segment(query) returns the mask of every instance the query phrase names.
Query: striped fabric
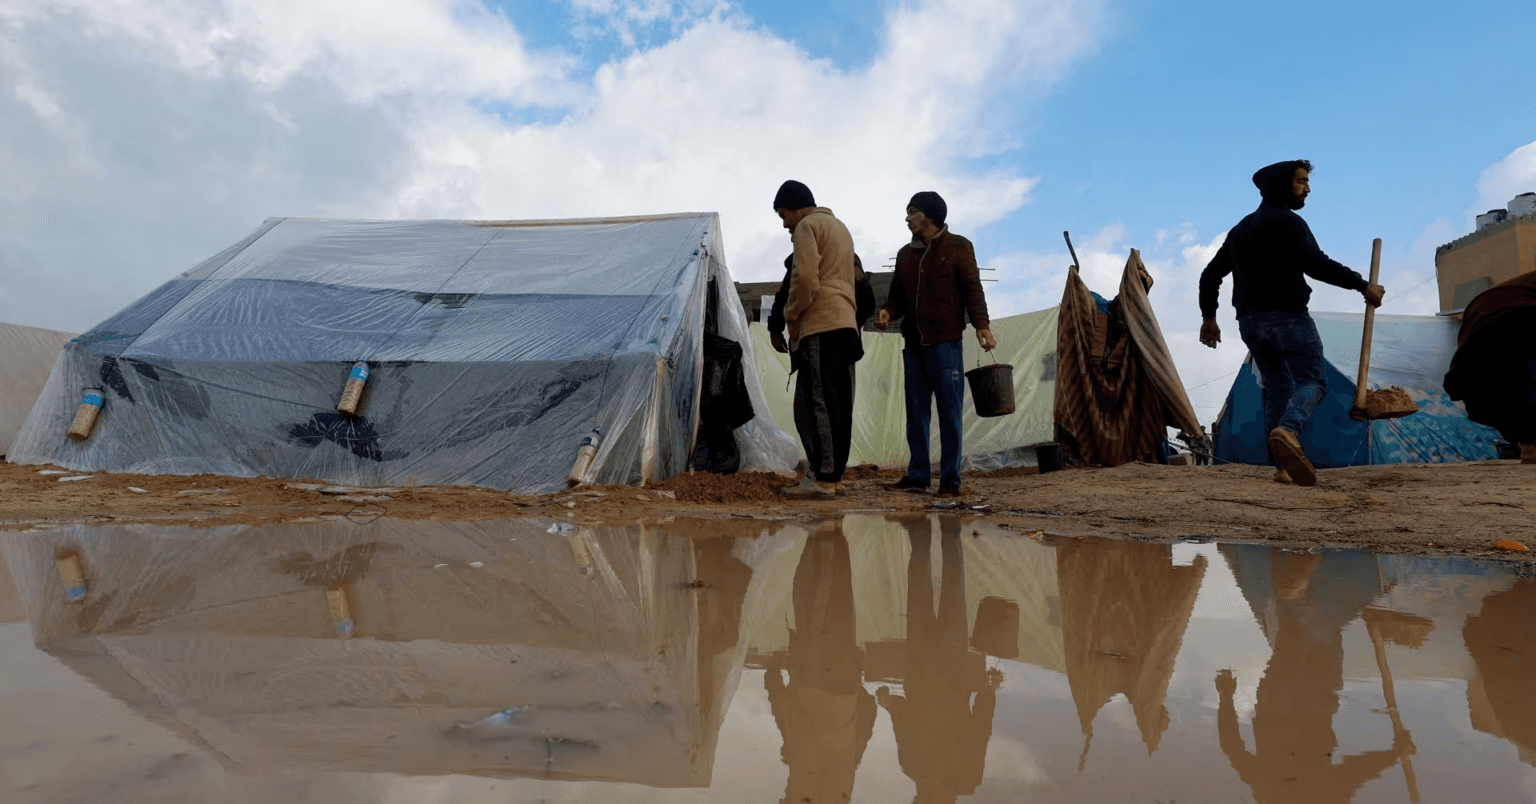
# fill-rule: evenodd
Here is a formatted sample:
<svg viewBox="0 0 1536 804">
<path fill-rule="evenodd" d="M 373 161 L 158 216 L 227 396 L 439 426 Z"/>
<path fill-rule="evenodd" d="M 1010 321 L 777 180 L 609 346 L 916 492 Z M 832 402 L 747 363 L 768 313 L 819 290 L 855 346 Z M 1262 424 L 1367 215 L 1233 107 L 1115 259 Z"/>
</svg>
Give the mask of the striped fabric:
<svg viewBox="0 0 1536 804">
<path fill-rule="evenodd" d="M 1166 439 L 1166 428 L 1171 426 L 1198 436 L 1204 434 L 1178 375 L 1147 295 L 1153 281 L 1135 248 L 1126 263 L 1119 292 L 1107 315 L 1097 311 L 1091 292 L 1081 280 L 1076 266 L 1071 266 L 1058 316 L 1055 427 L 1061 465 L 1118 465 L 1133 461 L 1154 461 L 1158 443 Z"/>
</svg>

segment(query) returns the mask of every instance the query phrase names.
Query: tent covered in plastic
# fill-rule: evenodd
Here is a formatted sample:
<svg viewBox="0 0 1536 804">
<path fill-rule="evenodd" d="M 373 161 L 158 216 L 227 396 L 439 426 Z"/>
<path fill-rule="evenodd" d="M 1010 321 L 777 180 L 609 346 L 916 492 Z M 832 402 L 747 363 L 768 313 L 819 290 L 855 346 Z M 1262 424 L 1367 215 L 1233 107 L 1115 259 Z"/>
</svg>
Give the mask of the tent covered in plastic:
<svg viewBox="0 0 1536 804">
<path fill-rule="evenodd" d="M 999 347 L 991 354 L 981 350 L 969 330 L 962 342 L 966 369 L 995 362 L 1013 365 L 1015 413 L 996 417 L 979 417 L 968 398 L 963 409 L 963 470 L 978 471 L 1037 464 L 1034 447 L 1053 440 L 1053 400 L 1056 372 L 1056 307 L 1035 312 L 995 319 L 990 322 Z M 862 336 L 865 356 L 856 365 L 853 428 L 849 465 L 872 463 L 885 468 L 904 468 L 908 461 L 903 383 L 902 336 L 895 332 L 864 332 Z M 752 324 L 753 356 L 767 394 L 767 411 L 785 432 L 795 433 L 789 356 L 773 350 L 765 324 Z M 935 428 L 930 441 L 931 454 L 936 466 L 941 447 Z"/>
<path fill-rule="evenodd" d="M 0 323 L 0 457 L 8 456 L 14 439 L 44 387 L 61 349 L 73 335 L 48 329 L 20 325 Z"/>
<path fill-rule="evenodd" d="M 704 534 L 637 526 L 580 528 L 550 534 L 550 519 L 503 522 L 407 522 L 384 519 L 362 529 L 347 521 L 207 528 L 128 525 L 80 526 L 19 534 L 0 545 L 18 584 L 36 645 L 146 718 L 214 756 L 229 770 L 256 774 L 299 768 L 372 773 L 607 780 L 667 787 L 708 787 L 720 728 L 739 682 L 753 605 L 767 579 L 759 570 L 785 545 L 760 526 L 717 522 Z M 54 564 L 60 554 L 74 556 L 84 577 L 83 590 L 72 599 Z M 704 597 L 688 584 L 701 577 L 711 585 Z"/>
<path fill-rule="evenodd" d="M 1075 264 L 1069 270 L 1057 327 L 1057 381 L 1055 385 L 1055 430 L 1062 465 L 1088 464 L 1114 466 L 1133 461 L 1153 462 L 1171 426 L 1197 439 L 1205 436 L 1165 341 L 1148 295 L 1154 282 L 1136 249 L 1131 249 L 1116 298 L 1104 305 L 1082 280 Z"/>
<path fill-rule="evenodd" d="M 356 484 L 467 484 L 532 493 L 562 487 L 586 438 L 598 444 L 583 481 L 623 484 L 662 479 L 688 468 L 700 428 L 707 346 L 714 337 L 740 345 L 742 364 L 752 365 L 745 316 L 730 290 L 717 214 L 687 213 L 644 217 L 534 221 L 270 219 L 247 237 L 144 297 L 67 345 L 17 440 L 12 460 L 90 471 L 320 478 Z M 794 442 L 765 416 L 757 416 L 733 432 L 742 469 L 788 471 L 794 463 Z M 105 401 L 91 436 L 78 443 L 65 437 L 83 395 L 93 388 Z M 360 408 L 351 416 L 336 409 L 350 373 L 359 361 L 369 370 Z M 765 407 L 758 379 L 748 370 L 740 383 L 753 409 Z"/>
<path fill-rule="evenodd" d="M 1325 350 L 1327 380 L 1324 398 L 1299 437 L 1309 459 L 1320 468 L 1389 463 L 1430 463 L 1497 459 L 1497 431 L 1469 420 L 1464 405 L 1449 398 L 1441 383 L 1456 347 L 1458 322 L 1444 317 L 1376 314 L 1368 379 L 1369 390 L 1399 385 L 1418 405 L 1421 411 L 1406 417 L 1365 423 L 1349 418 L 1356 389 L 1363 324 L 1363 314 L 1312 312 Z M 1259 382 L 1250 356 L 1242 365 L 1214 428 L 1215 457 L 1223 461 L 1265 465 L 1268 461 L 1267 440 Z"/>
</svg>

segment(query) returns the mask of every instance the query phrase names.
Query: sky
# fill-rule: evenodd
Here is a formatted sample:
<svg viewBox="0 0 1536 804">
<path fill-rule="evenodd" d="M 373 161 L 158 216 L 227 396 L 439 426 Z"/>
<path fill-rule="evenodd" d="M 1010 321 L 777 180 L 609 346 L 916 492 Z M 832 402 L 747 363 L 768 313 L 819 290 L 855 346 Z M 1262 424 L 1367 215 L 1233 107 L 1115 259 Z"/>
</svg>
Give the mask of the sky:
<svg viewBox="0 0 1536 804">
<path fill-rule="evenodd" d="M 275 217 L 512 219 L 719 211 L 729 267 L 737 281 L 776 280 L 789 244 L 770 203 L 783 179 L 800 179 L 849 226 L 865 262 L 888 263 L 905 240 L 904 204 L 916 190 L 937 190 L 948 200 L 950 228 L 975 242 L 994 318 L 1058 304 L 1070 259 L 1060 233 L 1071 231 L 1088 286 L 1112 298 L 1130 249 L 1138 248 L 1157 282 L 1150 296 L 1200 420 L 1213 422 L 1244 354 L 1224 287 L 1219 350 L 1198 345 L 1197 277 L 1231 226 L 1258 203 L 1248 176 L 1268 162 L 1305 157 L 1317 165 L 1304 215 L 1327 253 L 1365 274 L 1373 237 L 1383 238 L 1384 314 L 1435 313 L 1434 248 L 1472 230 L 1474 216 L 1536 187 L 1536 113 L 1526 66 L 1536 4 L 1294 0 L 1284 6 L 1165 0 L 777 0 L 374 0 L 0 0 L 0 321 L 80 332 Z M 1314 284 L 1313 310 L 1364 310 L 1359 294 Z"/>
</svg>

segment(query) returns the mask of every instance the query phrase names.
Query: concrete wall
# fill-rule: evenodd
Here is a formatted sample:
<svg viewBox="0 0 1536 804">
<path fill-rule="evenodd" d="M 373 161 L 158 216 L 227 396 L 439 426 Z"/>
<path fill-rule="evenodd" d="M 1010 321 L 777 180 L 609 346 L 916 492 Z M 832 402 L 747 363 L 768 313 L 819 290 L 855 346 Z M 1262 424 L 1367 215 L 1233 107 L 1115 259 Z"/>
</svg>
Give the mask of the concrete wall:
<svg viewBox="0 0 1536 804">
<path fill-rule="evenodd" d="M 1450 243 L 1437 250 L 1436 265 L 1439 287 L 1440 309 L 1444 311 L 1461 309 L 1481 290 L 1525 273 L 1536 271 L 1536 216 L 1508 220 Z"/>
</svg>

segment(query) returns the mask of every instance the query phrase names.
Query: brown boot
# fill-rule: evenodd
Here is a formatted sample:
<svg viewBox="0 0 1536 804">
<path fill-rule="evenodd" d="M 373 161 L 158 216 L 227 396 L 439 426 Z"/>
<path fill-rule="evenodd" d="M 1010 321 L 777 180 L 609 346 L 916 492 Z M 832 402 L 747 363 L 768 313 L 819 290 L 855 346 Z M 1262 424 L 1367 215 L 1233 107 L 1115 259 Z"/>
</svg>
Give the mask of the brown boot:
<svg viewBox="0 0 1536 804">
<path fill-rule="evenodd" d="M 1295 433 L 1284 427 L 1277 427 L 1270 431 L 1268 442 L 1269 448 L 1280 462 L 1283 468 L 1296 484 L 1302 486 L 1312 486 L 1316 484 L 1316 470 L 1306 456 Z"/>
<path fill-rule="evenodd" d="M 1283 467 L 1278 468 L 1273 478 L 1275 482 L 1285 484 L 1291 484 L 1294 482 L 1290 476 Z"/>
<path fill-rule="evenodd" d="M 1521 464 L 1536 464 L 1536 443 L 1521 443 Z"/>
</svg>

